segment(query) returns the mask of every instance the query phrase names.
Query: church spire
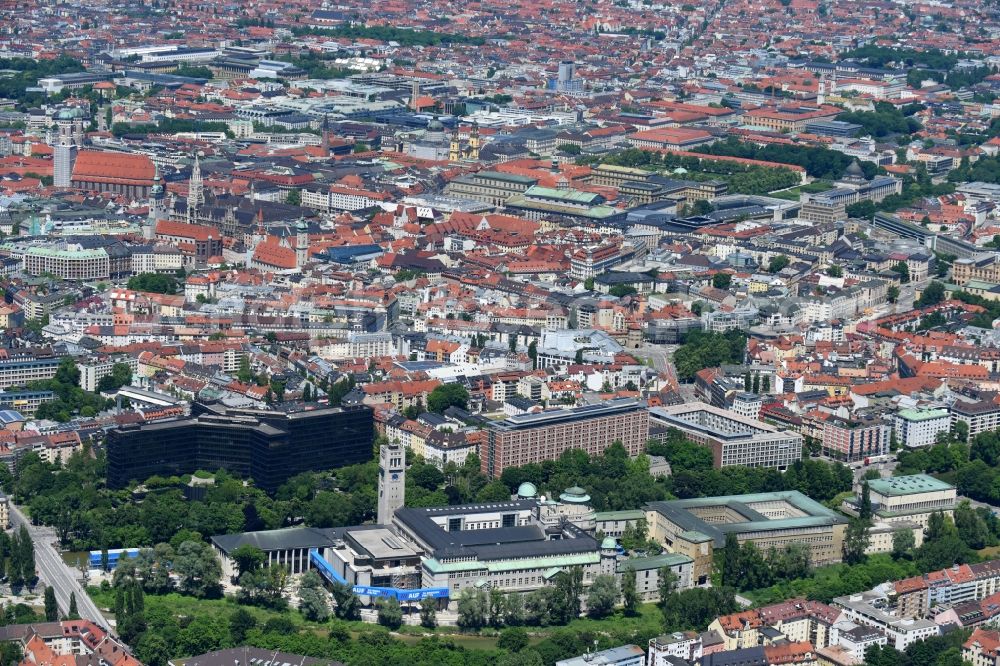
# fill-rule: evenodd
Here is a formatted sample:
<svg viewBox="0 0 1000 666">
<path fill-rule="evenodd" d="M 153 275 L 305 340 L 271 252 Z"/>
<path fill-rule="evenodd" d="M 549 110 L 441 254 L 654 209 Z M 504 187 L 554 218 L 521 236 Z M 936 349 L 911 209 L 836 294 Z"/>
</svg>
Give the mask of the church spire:
<svg viewBox="0 0 1000 666">
<path fill-rule="evenodd" d="M 187 205 L 188 223 L 194 222 L 195 213 L 200 206 L 204 203 L 204 191 L 198 152 L 194 153 L 194 161 L 188 189 Z"/>
</svg>

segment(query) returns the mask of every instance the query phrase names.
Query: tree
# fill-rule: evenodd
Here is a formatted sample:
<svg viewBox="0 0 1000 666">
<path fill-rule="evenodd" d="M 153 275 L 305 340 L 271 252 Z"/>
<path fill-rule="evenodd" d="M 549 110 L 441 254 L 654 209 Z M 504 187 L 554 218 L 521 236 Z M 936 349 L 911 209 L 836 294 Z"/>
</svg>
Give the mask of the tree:
<svg viewBox="0 0 1000 666">
<path fill-rule="evenodd" d="M 888 302 L 892 303 L 896 303 L 900 294 L 900 291 L 898 287 L 894 285 L 890 285 L 887 290 L 887 298 Z"/>
<path fill-rule="evenodd" d="M 13 547 L 17 555 L 18 579 L 24 583 L 31 584 L 35 579 L 36 575 L 35 570 L 35 555 L 33 541 L 25 525 L 22 523 L 18 531 L 16 543 Z"/>
<path fill-rule="evenodd" d="M 708 200 L 702 199 L 698 199 L 690 206 L 689 214 L 693 216 L 703 216 L 713 212 L 714 208 Z"/>
<path fill-rule="evenodd" d="M 337 618 L 343 620 L 359 620 L 361 607 L 360 600 L 354 592 L 352 586 L 346 584 L 334 582 L 331 587 L 331 593 L 335 602 L 334 611 Z"/>
<path fill-rule="evenodd" d="M 752 384 L 751 373 L 748 371 L 744 373 L 743 381 L 744 379 L 744 388 L 745 392 L 750 393 L 752 390 Z"/>
<path fill-rule="evenodd" d="M 46 621 L 50 622 L 54 622 L 59 619 L 58 606 L 54 592 L 54 588 L 50 586 L 46 586 L 44 594 L 44 610 Z"/>
<path fill-rule="evenodd" d="M 726 290 L 730 288 L 732 280 L 731 274 L 726 273 L 716 273 L 712 278 L 712 284 L 714 288 Z"/>
<path fill-rule="evenodd" d="M 530 642 L 528 633 L 525 629 L 518 627 L 509 627 L 500 632 L 497 642 L 497 648 L 513 653 L 517 653 L 527 648 Z"/>
<path fill-rule="evenodd" d="M 915 548 L 915 538 L 912 530 L 907 528 L 894 531 L 892 539 L 892 550 L 891 552 L 893 559 L 899 560 L 899 559 L 912 557 L 914 546 Z"/>
<path fill-rule="evenodd" d="M 769 394 L 771 389 L 771 382 L 770 375 L 766 374 L 762 376 L 761 387 L 761 391 L 766 394 Z"/>
<path fill-rule="evenodd" d="M 288 568 L 278 564 L 263 567 L 254 571 L 249 571 L 241 575 L 238 582 L 240 588 L 237 594 L 237 600 L 242 603 L 267 607 L 282 610 L 288 605 L 285 595 L 288 579 Z"/>
<path fill-rule="evenodd" d="M 296 206 L 300 206 L 302 202 L 302 195 L 300 189 L 293 189 L 288 192 L 286 199 L 286 203 L 290 205 Z"/>
<path fill-rule="evenodd" d="M 741 578 L 740 545 L 737 537 L 734 532 L 726 532 L 723 554 L 722 575 L 723 584 L 731 586 L 735 588 L 739 586 L 739 579 Z"/>
<path fill-rule="evenodd" d="M 233 643 L 238 646 L 244 644 L 248 633 L 252 630 L 257 627 L 257 621 L 253 614 L 244 608 L 238 608 L 229 617 L 228 625 L 231 638 Z"/>
<path fill-rule="evenodd" d="M 312 402 L 312 391 L 310 383 L 305 383 L 302 393 L 302 398 L 304 402 Z"/>
<path fill-rule="evenodd" d="M 494 587 L 489 590 L 488 597 L 489 610 L 488 617 L 489 626 L 496 627 L 502 626 L 506 613 L 506 599 L 502 591 L 498 588 Z"/>
<path fill-rule="evenodd" d="M 868 522 L 870 522 L 872 518 L 872 505 L 869 485 L 867 481 L 862 482 L 862 489 L 859 507 L 859 519 Z"/>
<path fill-rule="evenodd" d="M 905 262 L 901 261 L 894 265 L 891 269 L 892 271 L 897 273 L 900 277 L 900 281 L 903 285 L 910 281 L 910 275 L 909 271 L 908 266 Z"/>
<path fill-rule="evenodd" d="M 637 289 L 630 285 L 618 284 L 620 285 L 615 285 L 609 289 L 608 293 L 613 296 L 621 298 L 637 293 Z"/>
<path fill-rule="evenodd" d="M 658 587 L 659 603 L 661 608 L 665 607 L 667 601 L 676 589 L 677 581 L 677 577 L 667 565 L 658 569 Z"/>
<path fill-rule="evenodd" d="M 247 572 L 255 571 L 262 566 L 266 558 L 265 553 L 259 548 L 250 544 L 244 544 L 235 549 L 231 554 L 231 558 L 236 566 L 237 570 L 236 578 Z"/>
<path fill-rule="evenodd" d="M 890 645 L 883 645 L 873 644 L 866 649 L 863 663 L 867 666 L 903 666 L 904 662 L 903 654 Z"/>
<path fill-rule="evenodd" d="M 954 508 L 954 523 L 959 537 L 969 549 L 978 550 L 995 544 L 996 540 L 982 514 L 973 508 L 968 500 L 963 500 Z"/>
<path fill-rule="evenodd" d="M 489 602 L 486 592 L 480 589 L 466 588 L 461 591 L 458 601 L 458 615 L 457 622 L 458 626 L 464 629 L 479 629 L 487 625 Z"/>
<path fill-rule="evenodd" d="M 852 519 L 849 523 L 845 534 L 843 546 L 843 559 L 846 564 L 858 564 L 864 561 L 866 556 L 865 552 L 869 544 L 869 523 L 860 519 Z"/>
<path fill-rule="evenodd" d="M 173 276 L 164 274 L 154 273 L 142 273 L 129 279 L 127 285 L 130 290 L 156 293 L 167 294 L 174 294 L 177 290 L 177 281 Z"/>
<path fill-rule="evenodd" d="M 425 597 L 421 600 L 420 607 L 420 623 L 423 628 L 434 629 L 437 625 L 436 613 L 437 603 L 435 599 L 431 597 Z"/>
<path fill-rule="evenodd" d="M 299 603 L 299 609 L 305 618 L 314 622 L 326 622 L 330 614 L 330 609 L 322 580 L 316 571 L 309 570 L 301 578 L 298 591 Z"/>
<path fill-rule="evenodd" d="M 71 591 L 67 619 L 71 620 L 75 620 L 80 618 L 75 593 Z"/>
<path fill-rule="evenodd" d="M 178 635 L 176 646 L 172 650 L 179 654 L 201 654 L 221 648 L 228 641 L 227 628 L 223 618 L 213 615 L 196 615 L 192 620 Z"/>
<path fill-rule="evenodd" d="M 132 379 L 132 371 L 128 364 L 122 363 L 114 363 L 111 374 L 105 376 L 100 379 L 97 385 L 98 392 L 112 392 L 130 383 Z"/>
<path fill-rule="evenodd" d="M 595 618 L 604 618 L 612 612 L 619 596 L 618 582 L 613 575 L 597 575 L 591 583 L 586 602 L 588 615 Z"/>
<path fill-rule="evenodd" d="M 782 255 L 778 255 L 771 258 L 768 265 L 768 272 L 774 274 L 778 273 L 790 264 L 790 258 L 783 254 Z"/>
<path fill-rule="evenodd" d="M 179 546 L 173 564 L 173 572 L 180 577 L 180 590 L 186 593 L 201 597 L 207 596 L 217 590 L 222 575 L 221 566 L 210 546 L 204 542 L 186 541 Z"/>
<path fill-rule="evenodd" d="M 250 364 L 249 357 L 245 355 L 241 357 L 239 369 L 237 373 L 237 379 L 242 383 L 248 385 L 254 384 L 255 380 L 255 376 L 251 369 Z"/>
<path fill-rule="evenodd" d="M 171 653 L 169 646 L 164 638 L 151 631 L 146 631 L 139 638 L 135 647 L 135 655 L 141 662 L 147 666 L 166 666 Z"/>
<path fill-rule="evenodd" d="M 449 406 L 456 406 L 462 409 L 466 409 L 469 397 L 468 390 L 460 384 L 456 383 L 442 384 L 432 390 L 428 397 L 428 410 L 439 414 L 444 412 Z"/>
<path fill-rule="evenodd" d="M 827 276 L 838 278 L 843 276 L 843 270 L 841 266 L 837 265 L 832 265 L 827 268 Z"/>
<path fill-rule="evenodd" d="M 922 291 L 920 297 L 915 303 L 915 307 L 926 307 L 937 304 L 943 301 L 945 297 L 945 289 L 944 284 L 938 281 L 934 280 Z"/>
<path fill-rule="evenodd" d="M 5 641 L 0 644 L 0 666 L 15 666 L 24 660 L 23 650 L 20 643 L 16 641 Z"/>
<path fill-rule="evenodd" d="M 402 610 L 399 602 L 395 597 L 379 598 L 377 605 L 377 619 L 379 624 L 393 630 L 398 629 L 402 624 L 403 619 Z"/>
<path fill-rule="evenodd" d="M 638 592 L 636 588 L 636 572 L 633 568 L 629 567 L 625 571 L 622 577 L 621 590 L 624 613 L 630 616 L 636 614 L 639 603 Z"/>
<path fill-rule="evenodd" d="M 754 373 L 752 380 L 752 393 L 756 394 L 760 394 L 760 380 L 761 378 L 760 373 Z"/>
</svg>

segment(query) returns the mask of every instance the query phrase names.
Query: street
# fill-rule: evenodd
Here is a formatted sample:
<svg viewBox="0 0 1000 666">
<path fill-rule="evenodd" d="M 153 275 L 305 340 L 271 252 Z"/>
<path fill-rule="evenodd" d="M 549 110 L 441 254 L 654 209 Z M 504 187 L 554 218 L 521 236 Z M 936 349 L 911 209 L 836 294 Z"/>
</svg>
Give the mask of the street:
<svg viewBox="0 0 1000 666">
<path fill-rule="evenodd" d="M 18 507 L 9 503 L 12 527 L 17 530 L 22 524 L 26 526 L 34 544 L 36 567 L 40 582 L 53 587 L 56 599 L 61 612 L 67 614 L 70 603 L 70 594 L 75 592 L 78 612 L 81 618 L 92 620 L 101 626 L 107 628 L 108 622 L 76 579 L 76 570 L 65 564 L 59 553 L 52 545 L 58 540 L 53 528 L 45 526 L 34 526 Z"/>
<path fill-rule="evenodd" d="M 668 383 L 677 389 L 679 394 L 686 403 L 696 399 L 693 385 L 680 383 L 676 374 L 676 370 L 672 361 L 672 357 L 679 345 L 675 344 L 656 344 L 645 342 L 635 351 L 637 357 L 648 359 L 655 370 L 666 374 Z"/>
</svg>

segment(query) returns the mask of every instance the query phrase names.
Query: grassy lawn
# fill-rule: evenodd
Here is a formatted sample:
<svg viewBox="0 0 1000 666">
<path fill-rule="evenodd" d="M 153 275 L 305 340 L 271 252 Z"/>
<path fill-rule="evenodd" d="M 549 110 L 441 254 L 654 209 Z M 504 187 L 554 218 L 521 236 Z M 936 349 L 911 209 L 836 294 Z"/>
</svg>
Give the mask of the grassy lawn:
<svg viewBox="0 0 1000 666">
<path fill-rule="evenodd" d="M 231 597 L 219 599 L 200 599 L 175 593 L 164 595 L 145 595 L 145 606 L 148 612 L 152 610 L 164 611 L 176 618 L 190 618 L 207 615 L 227 617 L 238 608 L 243 608 L 255 616 L 261 626 L 271 619 L 281 617 L 289 620 L 302 630 L 324 635 L 328 628 L 322 624 L 308 622 L 295 609 L 282 612 L 239 604 Z M 555 631 L 566 629 L 611 635 L 618 634 L 623 635 L 638 632 L 651 635 L 662 632 L 662 616 L 656 604 L 641 605 L 637 616 L 626 617 L 621 611 L 603 619 L 578 618 L 565 626 L 535 627 L 526 627 L 533 643 L 539 642 Z M 455 626 L 441 626 L 431 630 L 422 627 L 404 625 L 395 635 L 405 642 L 413 644 L 425 637 L 435 635 L 448 638 L 457 644 L 470 649 L 494 649 L 500 630 L 488 628 L 476 633 L 468 633 Z M 92 585 L 87 591 L 100 609 L 110 609 L 114 604 L 114 592 Z M 353 634 L 374 626 L 361 622 L 346 623 Z"/>
<path fill-rule="evenodd" d="M 238 608 L 247 609 L 261 625 L 273 618 L 281 617 L 292 621 L 295 625 L 305 629 L 319 629 L 321 625 L 307 622 L 298 611 L 290 610 L 279 612 L 253 606 L 241 605 L 230 597 L 218 599 L 201 599 L 176 593 L 164 595 L 148 595 L 144 597 L 146 610 L 162 609 L 175 617 L 194 617 L 204 615 L 213 615 L 227 617 Z M 114 604 L 114 591 L 102 591 L 100 587 L 92 586 L 86 589 L 96 605 L 101 609 L 111 609 Z"/>
<path fill-rule="evenodd" d="M 830 189 L 832 185 L 831 181 L 819 180 L 789 189 L 767 194 L 771 197 L 785 199 L 791 201 L 798 201 L 800 193 L 818 193 Z"/>
</svg>

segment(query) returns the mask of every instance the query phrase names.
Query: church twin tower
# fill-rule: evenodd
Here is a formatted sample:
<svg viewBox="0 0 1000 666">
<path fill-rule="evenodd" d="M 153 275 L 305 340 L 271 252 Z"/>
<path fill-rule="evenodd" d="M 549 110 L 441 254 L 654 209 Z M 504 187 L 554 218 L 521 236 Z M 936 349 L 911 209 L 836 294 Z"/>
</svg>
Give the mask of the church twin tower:
<svg viewBox="0 0 1000 666">
<path fill-rule="evenodd" d="M 478 124 L 474 123 L 471 129 L 467 145 L 463 147 L 460 141 L 457 126 L 451 136 L 449 156 L 449 161 L 454 162 L 465 160 L 477 161 L 479 158 L 480 149 L 481 145 Z"/>
</svg>

